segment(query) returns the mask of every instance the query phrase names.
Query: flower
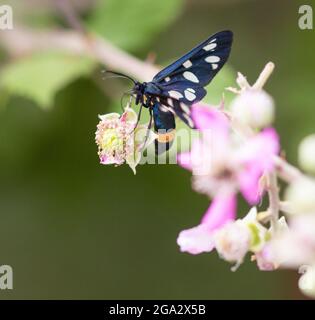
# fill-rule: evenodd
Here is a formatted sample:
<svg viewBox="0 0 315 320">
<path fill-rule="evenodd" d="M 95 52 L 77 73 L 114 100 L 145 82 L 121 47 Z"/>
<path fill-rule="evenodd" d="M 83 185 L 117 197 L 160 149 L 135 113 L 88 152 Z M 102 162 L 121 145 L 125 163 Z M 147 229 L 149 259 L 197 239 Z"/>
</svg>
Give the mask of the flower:
<svg viewBox="0 0 315 320">
<path fill-rule="evenodd" d="M 274 227 L 271 227 L 267 230 L 263 231 L 264 236 L 259 247 L 255 247 L 257 249 L 252 251 L 256 253 L 252 258 L 252 260 L 256 260 L 259 270 L 266 271 L 272 271 L 278 268 L 281 264 L 281 260 L 275 255 L 272 244 L 272 241 L 275 235 L 283 234 L 289 230 L 286 220 L 283 215 L 276 223 L 276 230 L 274 230 Z"/>
<path fill-rule="evenodd" d="M 290 219 L 289 228 L 284 229 L 276 234 L 270 243 L 273 256 L 275 260 L 283 267 L 292 268 L 296 268 L 302 265 L 315 265 L 315 214 L 309 213 L 292 216 Z"/>
<path fill-rule="evenodd" d="M 199 254 L 203 252 L 209 252 L 213 250 L 214 246 L 214 231 L 220 228 L 230 221 L 235 220 L 236 210 L 236 199 L 234 195 L 220 195 L 213 200 L 210 206 L 204 215 L 199 225 L 190 229 L 185 230 L 181 231 L 177 239 L 177 243 L 180 247 L 180 251 L 185 252 L 192 254 Z"/>
<path fill-rule="evenodd" d="M 217 251 L 222 258 L 227 261 L 232 262 L 237 262 L 239 265 L 243 260 L 250 247 L 250 231 L 240 220 L 236 220 L 238 221 L 228 223 L 223 227 L 216 232 L 215 237 L 215 246 Z"/>
<path fill-rule="evenodd" d="M 266 128 L 261 132 L 251 137 L 246 141 L 242 141 L 234 134 L 230 130 L 229 122 L 224 113 L 217 109 L 200 104 L 197 104 L 192 107 L 192 117 L 197 128 L 200 129 L 203 135 L 201 139 L 195 141 L 190 152 L 182 153 L 178 155 L 178 162 L 183 168 L 193 171 L 193 188 L 197 191 L 205 194 L 210 197 L 214 197 L 219 193 L 227 194 L 236 193 L 239 189 L 247 201 L 251 204 L 257 203 L 260 199 L 262 193 L 262 189 L 259 183 L 261 177 L 266 173 L 273 169 L 273 156 L 279 152 L 279 141 L 278 136 L 273 128 Z"/>
<path fill-rule="evenodd" d="M 308 136 L 303 139 L 299 146 L 298 155 L 299 163 L 301 167 L 302 168 L 306 171 L 315 174 L 315 134 L 313 134 Z"/>
<path fill-rule="evenodd" d="M 278 268 L 278 265 L 277 265 L 270 249 L 269 245 L 267 244 L 263 249 L 255 254 L 253 260 L 256 260 L 259 270 L 264 271 L 272 271 Z"/>
<path fill-rule="evenodd" d="M 315 265 L 305 265 L 300 268 L 299 267 L 299 272 L 304 274 L 300 277 L 298 284 L 300 289 L 304 294 L 309 296 L 313 298 L 315 298 Z"/>
<path fill-rule="evenodd" d="M 274 103 L 272 97 L 262 90 L 257 90 L 249 89 L 240 93 L 233 101 L 231 105 L 231 111 L 233 115 L 240 121 L 244 124 L 248 125 L 253 128 L 263 128 L 269 126 L 273 122 L 274 116 Z"/>
<path fill-rule="evenodd" d="M 226 224 L 215 233 L 215 247 L 221 257 L 230 262 L 236 262 L 236 266 L 231 270 L 234 270 L 242 263 L 245 256 L 249 251 L 254 252 L 260 251 L 265 245 L 268 238 L 267 235 L 267 229 L 260 224 L 257 219 L 257 211 L 256 207 L 253 207 L 244 218 L 233 221 Z"/>
<path fill-rule="evenodd" d="M 291 208 L 292 214 L 298 214 L 311 213 L 315 214 L 315 202 L 314 198 L 315 194 L 315 179 L 307 177 L 302 176 L 301 178 L 295 180 L 290 184 L 286 190 L 285 195 L 285 200 L 289 203 Z"/>
<path fill-rule="evenodd" d="M 148 131 L 145 125 L 137 125 L 137 114 L 132 109 L 127 107 L 121 116 L 117 113 L 111 113 L 99 116 L 100 120 L 97 126 L 97 130 L 95 134 L 95 140 L 98 147 L 98 153 L 101 164 L 113 164 L 120 165 L 126 162 L 135 173 L 136 173 L 135 169 L 141 158 L 141 153 L 149 144 L 153 142 L 156 136 L 151 130 Z"/>
</svg>

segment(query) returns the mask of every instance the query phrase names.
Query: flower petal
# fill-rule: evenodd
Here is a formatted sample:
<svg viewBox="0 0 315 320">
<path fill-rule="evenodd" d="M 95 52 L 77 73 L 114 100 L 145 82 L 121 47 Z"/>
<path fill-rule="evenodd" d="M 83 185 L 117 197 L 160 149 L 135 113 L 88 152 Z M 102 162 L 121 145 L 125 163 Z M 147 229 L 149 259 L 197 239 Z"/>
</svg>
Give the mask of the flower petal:
<svg viewBox="0 0 315 320">
<path fill-rule="evenodd" d="M 134 132 L 135 146 L 136 149 L 140 151 L 145 149 L 159 136 L 152 131 L 153 130 L 148 130 L 148 126 L 146 125 L 138 125 Z M 145 146 L 144 144 L 145 142 Z"/>
<path fill-rule="evenodd" d="M 210 252 L 214 248 L 214 244 L 213 231 L 214 230 L 222 226 L 227 222 L 235 219 L 236 211 L 236 197 L 234 194 L 229 196 L 223 195 L 217 196 L 212 202 L 209 208 L 206 213 L 202 219 L 201 224 L 193 228 L 181 231 L 178 237 L 177 242 L 182 252 L 187 252 L 193 254 L 199 254 L 203 252 Z"/>
<path fill-rule="evenodd" d="M 121 117 L 121 121 L 124 122 L 128 122 L 136 124 L 137 122 L 138 116 L 136 112 L 132 109 L 128 107 L 127 107 Z"/>
<path fill-rule="evenodd" d="M 273 255 L 272 254 L 272 250 L 271 250 L 269 245 L 265 245 L 265 247 L 260 251 L 255 254 L 255 256 L 259 270 L 266 271 L 272 271 L 276 269 L 277 269 L 278 265 L 274 259 Z"/>
<path fill-rule="evenodd" d="M 237 151 L 236 156 L 237 161 L 242 164 L 249 165 L 254 165 L 262 171 L 270 171 L 273 167 L 273 156 L 278 154 L 280 147 L 279 142 L 279 138 L 277 132 L 272 128 L 267 128 L 257 135 L 250 139 Z"/>
<path fill-rule="evenodd" d="M 191 171 L 192 169 L 191 153 L 189 152 L 183 152 L 177 155 L 177 163 L 183 168 Z"/>
<path fill-rule="evenodd" d="M 132 170 L 135 175 L 136 173 L 136 166 L 137 166 L 141 159 L 141 153 L 137 151 L 134 152 L 136 153 L 128 155 L 126 158 L 126 162 Z"/>
<path fill-rule="evenodd" d="M 223 194 L 218 194 L 213 200 L 211 204 L 201 221 L 201 223 L 207 226 L 208 230 L 214 230 L 222 226 L 229 221 L 235 220 L 236 214 L 236 194 L 230 194 L 229 195 Z"/>
<path fill-rule="evenodd" d="M 273 156 L 279 152 L 279 139 L 276 131 L 272 128 L 267 128 L 252 138 L 236 151 L 235 156 L 235 160 L 243 169 L 238 172 L 238 179 L 241 191 L 245 199 L 252 205 L 258 203 L 262 195 L 262 191 L 259 185 L 259 180 L 264 173 L 272 170 L 274 165 Z"/>
<path fill-rule="evenodd" d="M 187 252 L 191 254 L 199 254 L 203 252 L 211 252 L 214 247 L 214 243 L 213 238 L 211 233 L 206 226 L 201 224 L 193 228 L 181 231 L 177 239 L 177 243 L 180 247 L 180 251 Z"/>
<path fill-rule="evenodd" d="M 238 174 L 238 181 L 240 190 L 242 194 L 249 204 L 253 205 L 258 203 L 260 201 L 263 191 L 260 186 L 259 183 L 260 178 L 263 172 L 258 168 L 249 166 L 244 170 L 240 171 Z"/>
<path fill-rule="evenodd" d="M 119 119 L 120 115 L 119 113 L 107 113 L 109 114 L 99 115 L 98 116 L 100 120 L 110 120 Z"/>
<path fill-rule="evenodd" d="M 202 103 L 198 103 L 193 105 L 191 109 L 192 111 L 192 118 L 197 128 L 201 130 L 208 130 L 208 129 L 224 131 L 228 132 L 229 127 L 229 123 L 227 117 L 219 110 L 215 107 L 211 107 Z"/>
</svg>

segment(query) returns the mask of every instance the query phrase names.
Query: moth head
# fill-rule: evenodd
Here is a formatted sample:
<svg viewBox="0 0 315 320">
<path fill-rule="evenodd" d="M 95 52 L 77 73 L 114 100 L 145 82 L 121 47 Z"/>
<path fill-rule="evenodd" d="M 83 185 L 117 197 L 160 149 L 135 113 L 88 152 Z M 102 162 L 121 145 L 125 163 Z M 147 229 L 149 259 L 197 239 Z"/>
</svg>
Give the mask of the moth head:
<svg viewBox="0 0 315 320">
<path fill-rule="evenodd" d="M 144 88 L 146 84 L 147 83 L 141 83 L 137 81 L 136 81 L 134 86 L 133 91 L 136 95 L 141 94 L 145 93 L 144 92 Z"/>
</svg>

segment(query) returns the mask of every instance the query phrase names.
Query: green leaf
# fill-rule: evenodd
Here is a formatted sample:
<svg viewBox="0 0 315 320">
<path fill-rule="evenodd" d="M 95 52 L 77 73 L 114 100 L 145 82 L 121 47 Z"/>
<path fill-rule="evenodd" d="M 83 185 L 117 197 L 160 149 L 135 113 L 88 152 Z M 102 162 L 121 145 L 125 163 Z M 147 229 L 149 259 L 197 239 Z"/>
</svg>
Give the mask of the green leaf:
<svg viewBox="0 0 315 320">
<path fill-rule="evenodd" d="M 73 56 L 60 53 L 38 53 L 14 62 L 8 65 L 1 71 L 0 78 L 0 85 L 12 94 L 23 96 L 28 98 L 34 101 L 44 108 L 49 107 L 53 102 L 53 98 L 57 92 L 78 77 L 89 74 L 95 65 L 95 62 L 85 57 Z"/>
<path fill-rule="evenodd" d="M 88 23 L 91 29 L 124 49 L 133 50 L 144 47 L 151 41 L 153 36 L 167 27 L 177 16 L 180 12 L 183 0 L 160 0 L 156 1 L 140 0 L 126 0 L 122 1 L 112 0 L 98 1 L 94 11 L 90 17 Z"/>
<path fill-rule="evenodd" d="M 230 66 L 226 65 L 215 77 L 211 83 L 205 88 L 207 90 L 207 94 L 203 101 L 211 105 L 219 105 L 222 100 L 223 95 L 224 99 L 227 108 L 234 96 L 236 95 L 224 89 L 228 87 L 237 87 L 236 82 L 236 73 Z"/>
</svg>

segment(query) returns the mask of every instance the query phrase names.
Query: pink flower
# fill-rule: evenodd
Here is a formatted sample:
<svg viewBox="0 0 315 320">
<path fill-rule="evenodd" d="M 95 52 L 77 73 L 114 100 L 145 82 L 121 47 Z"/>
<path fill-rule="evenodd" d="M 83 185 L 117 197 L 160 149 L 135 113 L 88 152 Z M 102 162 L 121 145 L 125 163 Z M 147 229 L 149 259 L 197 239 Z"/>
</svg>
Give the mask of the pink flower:
<svg viewBox="0 0 315 320">
<path fill-rule="evenodd" d="M 101 164 L 113 164 L 120 165 L 126 162 L 135 173 L 135 169 L 141 158 L 141 153 L 149 144 L 153 142 L 156 136 L 152 131 L 148 132 L 146 126 L 142 125 L 137 125 L 137 114 L 132 109 L 127 108 L 121 116 L 117 113 L 112 113 L 99 116 L 100 120 L 95 135 L 95 140 L 98 147 L 98 153 Z M 146 134 L 148 137 L 146 140 Z"/>
<path fill-rule="evenodd" d="M 236 193 L 239 189 L 249 204 L 254 204 L 259 201 L 263 190 L 260 189 L 259 181 L 263 174 L 273 169 L 273 156 L 279 152 L 279 141 L 278 136 L 273 128 L 268 128 L 244 141 L 242 139 L 231 132 L 228 120 L 224 113 L 215 108 L 199 104 L 192 106 L 192 116 L 197 128 L 201 130 L 202 134 L 202 138 L 194 142 L 191 152 L 178 154 L 178 162 L 183 168 L 193 171 L 193 186 L 196 191 L 206 194 L 212 198 L 219 193 L 227 194 Z"/>
<path fill-rule="evenodd" d="M 240 221 L 230 222 L 218 230 L 215 235 L 215 246 L 217 251 L 222 258 L 227 261 L 232 262 L 236 262 L 238 266 L 242 262 L 250 247 L 251 236 L 250 231 L 244 223 Z"/>
<path fill-rule="evenodd" d="M 235 195 L 218 195 L 213 201 L 208 209 L 204 215 L 199 225 L 190 229 L 185 230 L 181 231 L 177 239 L 177 242 L 182 252 L 187 252 L 191 254 L 199 254 L 203 252 L 209 252 L 213 250 L 214 246 L 214 235 L 215 231 L 222 227 L 228 222 L 234 220 L 236 215 L 236 199 Z"/>
<path fill-rule="evenodd" d="M 272 250 L 272 254 L 282 267 L 295 268 L 304 265 L 315 265 L 315 214 L 311 213 L 307 213 L 305 214 L 301 214 L 295 215 L 290 219 L 289 228 L 277 234 L 270 244 Z"/>
<path fill-rule="evenodd" d="M 275 264 L 275 259 L 269 244 L 266 244 L 264 248 L 260 251 L 255 254 L 254 256 L 256 261 L 257 261 L 257 265 L 260 271 L 272 271 L 278 268 L 278 266 L 276 262 Z"/>
</svg>

